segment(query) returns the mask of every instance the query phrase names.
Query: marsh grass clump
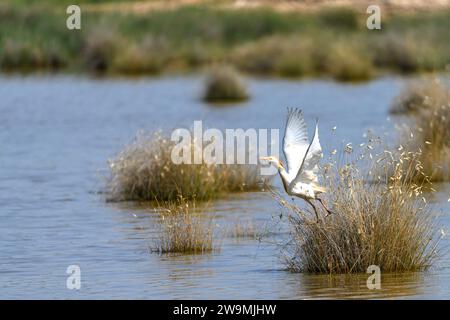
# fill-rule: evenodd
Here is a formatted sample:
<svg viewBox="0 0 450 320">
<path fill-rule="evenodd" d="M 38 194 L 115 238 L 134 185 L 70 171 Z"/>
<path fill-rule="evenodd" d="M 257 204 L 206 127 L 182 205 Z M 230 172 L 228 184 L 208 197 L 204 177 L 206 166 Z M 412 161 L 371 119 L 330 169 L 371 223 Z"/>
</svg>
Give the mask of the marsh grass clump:
<svg viewBox="0 0 450 320">
<path fill-rule="evenodd" d="M 249 96 L 246 88 L 238 73 L 232 67 L 226 66 L 220 66 L 212 69 L 206 81 L 206 88 L 203 97 L 204 100 L 210 102 L 234 102 L 247 100 Z"/>
<path fill-rule="evenodd" d="M 438 108 L 429 110 L 416 115 L 412 122 L 414 125 L 413 129 L 408 127 L 400 133 L 400 139 L 401 143 L 399 148 L 404 148 L 407 150 L 420 151 L 420 171 L 425 173 L 426 179 L 420 174 L 414 175 L 417 181 L 433 182 L 440 181 L 448 181 L 450 178 L 450 104 L 446 104 Z"/>
<path fill-rule="evenodd" d="M 123 74 L 137 75 L 142 74 L 156 74 L 162 71 L 164 65 L 170 58 L 168 42 L 163 38 L 156 38 L 147 36 L 137 43 L 130 44 L 123 48 L 121 53 L 115 55 L 112 64 L 113 71 Z"/>
<path fill-rule="evenodd" d="M 129 145 L 110 162 L 110 176 L 107 180 L 107 184 L 109 196 L 108 201 L 141 200 L 155 201 L 175 200 L 181 195 L 187 199 L 206 200 L 213 199 L 230 192 L 257 191 L 263 188 L 258 165 L 234 164 L 208 164 L 204 162 L 200 164 L 177 164 L 172 161 L 172 150 L 175 145 L 171 140 L 166 138 L 160 133 L 150 134 L 143 134 L 138 136 L 134 142 Z M 197 152 L 201 152 L 193 141 L 191 145 L 192 156 Z"/>
<path fill-rule="evenodd" d="M 401 112 L 414 114 L 409 124 L 400 131 L 400 149 L 403 149 L 420 153 L 420 171 L 424 173 L 429 178 L 425 181 L 444 181 L 450 179 L 450 91 L 446 88 L 438 80 L 432 81 L 410 85 L 400 96 L 394 104 L 392 110 L 398 113 Z M 423 180 L 423 176 L 417 173 L 416 180 Z"/>
<path fill-rule="evenodd" d="M 387 69 L 394 70 L 406 74 L 416 72 L 420 67 L 419 61 L 417 55 L 417 48 L 418 44 L 410 37 L 406 37 L 405 35 L 393 34 L 392 33 L 375 40 L 371 46 L 373 51 L 374 63 L 377 67 Z"/>
<path fill-rule="evenodd" d="M 151 251 L 162 254 L 169 254 L 173 253 L 186 254 L 198 254 L 209 253 L 220 249 L 219 245 L 215 243 L 216 230 L 216 226 L 212 218 L 199 213 L 196 206 L 195 202 L 189 202 L 181 196 L 175 201 L 161 203 L 157 209 L 160 218 L 158 222 L 157 238 L 153 247 L 151 247 Z"/>
<path fill-rule="evenodd" d="M 338 81 L 363 81 L 368 80 L 373 77 L 374 72 L 372 64 L 367 54 L 365 54 L 359 49 L 352 47 L 347 46 L 349 45 L 335 44 L 331 49 L 326 61 L 325 70 Z"/>
<path fill-rule="evenodd" d="M 414 167 L 405 168 L 402 164 L 408 158 L 412 164 L 418 155 L 406 153 L 399 158 L 391 158 L 392 154 L 383 153 L 361 164 L 361 160 L 345 161 L 343 165 L 331 164 L 326 166 L 324 181 L 329 191 L 324 199 L 332 208 L 333 214 L 322 218 L 318 224 L 310 213 L 277 197 L 282 209 L 288 211 L 291 230 L 291 238 L 288 256 L 286 260 L 288 268 L 295 272 L 322 273 L 352 273 L 365 272 L 370 265 L 378 265 L 382 272 L 420 271 L 430 267 L 437 253 L 436 249 L 438 241 L 435 236 L 434 216 L 422 197 L 422 185 L 412 183 L 411 176 L 415 174 Z"/>
<path fill-rule="evenodd" d="M 237 47 L 232 53 L 232 61 L 238 68 L 250 73 L 288 77 L 299 77 L 315 75 L 329 75 L 340 81 L 363 81 L 372 78 L 375 72 L 371 58 L 364 46 L 351 43 L 346 39 L 336 39 L 337 35 L 325 34 L 317 38 L 307 36 L 303 37 L 297 36 L 272 36 L 252 43 Z M 357 42 L 355 37 L 353 42 Z"/>
<path fill-rule="evenodd" d="M 111 67 L 115 52 L 116 49 L 123 46 L 123 39 L 115 35 L 110 29 L 106 29 L 106 27 L 98 27 L 98 29 L 93 30 L 83 42 L 82 55 L 83 65 L 88 71 L 101 73 L 108 71 Z"/>
<path fill-rule="evenodd" d="M 436 79 L 431 80 L 425 80 L 408 83 L 394 100 L 389 111 L 394 114 L 405 114 L 422 112 L 426 112 L 433 110 L 446 104 L 450 98 L 450 91 L 440 82 Z"/>
<path fill-rule="evenodd" d="M 271 36 L 257 41 L 239 46 L 232 51 L 231 56 L 231 61 L 240 69 L 253 74 L 270 75 L 278 75 L 286 77 L 298 77 L 310 74 L 314 71 L 314 64 L 312 60 L 312 53 L 314 48 L 314 44 L 311 38 L 307 37 L 289 36 L 290 37 Z"/>
<path fill-rule="evenodd" d="M 45 44 L 41 44 L 40 46 L 34 46 L 23 41 L 9 40 L 3 44 L 3 48 L 0 51 L 0 69 L 7 71 L 12 71 L 16 70 L 25 71 L 30 71 L 38 69 L 48 69 L 55 70 L 65 65 L 65 58 L 62 53 L 57 51 L 57 49 Z"/>
<path fill-rule="evenodd" d="M 237 239 L 237 240 L 242 239 L 256 239 L 260 236 L 260 232 L 257 227 L 252 220 L 248 219 L 237 219 L 233 225 L 229 229 L 227 233 L 229 237 Z"/>
<path fill-rule="evenodd" d="M 0 57 L 3 69 L 10 71 L 65 69 L 71 71 L 101 72 L 127 74 L 153 74 L 161 72 L 184 71 L 202 68 L 218 61 L 225 61 L 234 65 L 237 69 L 256 74 L 292 77 L 324 75 L 329 71 L 337 72 L 336 70 L 323 68 L 323 51 L 327 56 L 337 39 L 346 47 L 351 48 L 356 42 L 363 47 L 362 51 L 351 52 L 358 67 L 352 68 L 348 63 L 350 59 L 345 55 L 335 59 L 344 80 L 353 74 L 362 75 L 361 70 L 356 73 L 348 71 L 365 68 L 367 56 L 377 73 L 388 71 L 400 73 L 409 73 L 419 71 L 445 71 L 449 61 L 449 43 L 447 39 L 450 11 L 442 10 L 426 13 L 419 11 L 413 14 L 397 12 L 387 17 L 383 24 L 387 32 L 367 32 L 365 25 L 366 18 L 350 8 L 325 8 L 312 12 L 292 10 L 273 10 L 264 6 L 250 10 L 235 10 L 227 6 L 212 6 L 204 1 L 194 4 L 189 1 L 173 8 L 161 8 L 143 13 L 132 10 L 124 12 L 122 5 L 105 7 L 92 3 L 83 13 L 83 24 L 88 32 L 76 32 L 67 37 L 67 28 L 61 28 L 61 21 L 67 18 L 64 10 L 59 10 L 54 1 L 31 5 L 22 0 L 0 5 Z M 304 39 L 312 43 L 312 47 L 303 44 Z M 147 38 L 154 39 L 146 44 Z M 313 51 L 322 53 L 317 55 Z"/>
<path fill-rule="evenodd" d="M 7 41 L 3 46 L 2 51 L 0 57 L 0 65 L 4 71 L 5 70 L 21 69 L 23 70 L 42 67 L 44 63 L 42 55 L 39 49 L 33 48 L 25 43 L 21 43 L 13 41 Z"/>
<path fill-rule="evenodd" d="M 422 150 L 422 158 L 423 170 L 429 175 L 432 181 L 445 181 L 450 179 L 450 103 L 448 103 L 419 116 L 416 120 L 418 130 L 417 130 L 415 143 L 418 150 Z"/>
</svg>

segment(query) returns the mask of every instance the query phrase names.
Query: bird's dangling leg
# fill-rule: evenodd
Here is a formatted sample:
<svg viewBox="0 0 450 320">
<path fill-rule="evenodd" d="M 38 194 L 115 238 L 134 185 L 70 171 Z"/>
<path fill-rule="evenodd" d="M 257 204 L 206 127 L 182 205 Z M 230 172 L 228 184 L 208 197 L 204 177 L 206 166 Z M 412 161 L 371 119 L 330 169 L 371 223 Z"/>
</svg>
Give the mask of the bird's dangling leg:
<svg viewBox="0 0 450 320">
<path fill-rule="evenodd" d="M 316 198 L 322 205 L 327 212 L 327 216 L 333 214 L 333 212 L 327 208 L 327 207 L 323 202 L 321 198 Z"/>
<path fill-rule="evenodd" d="M 316 216 L 317 222 L 318 224 L 320 221 L 319 216 L 317 210 L 317 209 L 313 203 L 309 200 L 306 200 L 312 207 Z"/>
</svg>

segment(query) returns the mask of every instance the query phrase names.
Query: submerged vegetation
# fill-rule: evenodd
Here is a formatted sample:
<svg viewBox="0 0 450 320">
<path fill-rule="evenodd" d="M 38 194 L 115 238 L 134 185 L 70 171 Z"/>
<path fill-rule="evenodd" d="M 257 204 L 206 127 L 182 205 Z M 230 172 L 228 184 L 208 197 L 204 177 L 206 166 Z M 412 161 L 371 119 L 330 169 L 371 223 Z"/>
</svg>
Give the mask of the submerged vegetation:
<svg viewBox="0 0 450 320">
<path fill-rule="evenodd" d="M 68 30 L 64 24 L 67 17 L 65 2 L 46 1 L 33 5 L 17 0 L 8 0 L 0 5 L 0 69 L 6 71 L 60 70 L 128 74 L 153 74 L 161 72 L 192 69 L 217 63 L 229 63 L 241 71 L 257 74 L 293 77 L 323 75 L 329 75 L 339 80 L 365 80 L 387 70 L 400 73 L 427 71 L 443 71 L 450 62 L 450 45 L 446 37 L 449 26 L 450 11 L 445 10 L 404 15 L 399 12 L 391 14 L 383 20 L 383 32 L 367 30 L 365 23 L 367 14 L 349 9 L 331 9 L 314 13 L 295 11 L 282 12 L 265 8 L 246 10 L 232 10 L 208 4 L 186 5 L 168 9 L 150 10 L 144 14 L 114 10 L 93 10 L 97 4 L 92 3 L 82 11 L 82 30 Z"/>
<path fill-rule="evenodd" d="M 158 133 L 147 135 L 140 135 L 110 162 L 111 175 L 108 179 L 109 201 L 138 200 L 160 201 L 175 200 L 181 195 L 187 199 L 206 200 L 213 199 L 230 192 L 253 191 L 261 190 L 263 186 L 258 165 L 245 165 L 209 164 L 205 163 L 199 164 L 177 164 L 172 161 L 172 149 L 175 143 Z M 191 145 L 192 155 L 196 152 L 201 152 L 193 142 Z"/>
<path fill-rule="evenodd" d="M 259 230 L 259 227 L 255 225 L 253 221 L 250 219 L 242 219 L 238 218 L 235 222 L 233 226 L 229 229 L 228 234 L 229 237 L 234 238 L 238 240 L 240 239 L 249 238 L 256 239 L 262 236 L 262 230 Z"/>
<path fill-rule="evenodd" d="M 334 163 L 326 166 L 324 181 L 330 191 L 324 199 L 332 206 L 333 215 L 324 216 L 318 224 L 313 215 L 294 205 L 287 202 L 280 197 L 276 196 L 283 210 L 288 212 L 291 231 L 290 251 L 287 260 L 288 268 L 295 272 L 326 273 L 352 273 L 365 272 L 370 265 L 377 265 L 384 272 L 419 271 L 429 268 L 437 254 L 436 248 L 438 240 L 435 236 L 434 216 L 424 199 L 422 193 L 422 185 L 413 183 L 412 177 L 417 173 L 414 165 L 407 167 L 403 166 L 402 162 L 418 163 L 420 155 L 409 151 L 396 159 L 391 152 L 386 151 L 373 158 L 369 157 L 346 161 L 341 165 Z"/>
<path fill-rule="evenodd" d="M 150 250 L 162 254 L 170 253 L 191 254 L 197 254 L 208 253 L 214 251 L 219 250 L 219 246 L 215 243 L 216 227 L 211 217 L 204 216 L 199 213 L 194 202 L 188 202 L 181 196 L 175 201 L 167 202 L 163 203 L 155 210 L 159 212 L 160 217 L 158 225 L 156 244 Z"/>
<path fill-rule="evenodd" d="M 222 66 L 213 68 L 206 81 L 206 87 L 203 99 L 210 102 L 234 102 L 246 100 L 248 96 L 247 90 L 238 73 L 233 68 L 226 66 Z"/>
</svg>

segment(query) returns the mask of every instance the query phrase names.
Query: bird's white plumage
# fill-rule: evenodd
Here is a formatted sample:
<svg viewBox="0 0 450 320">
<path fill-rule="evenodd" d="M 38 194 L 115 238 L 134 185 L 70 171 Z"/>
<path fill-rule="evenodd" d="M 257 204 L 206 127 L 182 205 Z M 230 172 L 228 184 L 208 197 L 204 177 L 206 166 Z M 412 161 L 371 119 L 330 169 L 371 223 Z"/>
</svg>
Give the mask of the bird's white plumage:
<svg viewBox="0 0 450 320">
<path fill-rule="evenodd" d="M 301 110 L 297 109 L 288 109 L 288 114 L 283 142 L 283 151 L 286 159 L 289 179 L 291 182 L 296 177 L 301 165 L 309 145 L 307 127 Z"/>
<path fill-rule="evenodd" d="M 317 122 L 313 138 L 305 154 L 301 165 L 294 180 L 290 183 L 296 183 L 300 182 L 307 183 L 318 183 L 318 166 L 321 159 L 323 155 L 322 149 L 320 143 L 318 131 L 318 124 Z"/>
<path fill-rule="evenodd" d="M 307 127 L 301 110 L 297 109 L 288 109 L 288 114 L 283 144 L 283 149 L 287 163 L 288 171 L 287 173 L 289 184 L 293 184 L 292 187 L 299 182 L 310 183 L 318 183 L 318 165 L 323 155 L 318 132 L 318 123 L 316 123 L 315 131 L 311 143 L 309 143 Z"/>
<path fill-rule="evenodd" d="M 261 160 L 267 160 L 277 167 L 285 190 L 289 195 L 299 197 L 303 199 L 313 207 L 318 223 L 320 219 L 316 207 L 311 201 L 315 199 L 319 201 L 326 210 L 328 214 L 332 213 L 317 195 L 326 192 L 326 188 L 319 186 L 318 179 L 319 162 L 323 155 L 318 132 L 318 121 L 316 124 L 314 135 L 310 143 L 308 141 L 308 134 L 306 124 L 301 110 L 297 109 L 288 109 L 288 115 L 285 132 L 283 140 L 283 151 L 286 159 L 288 171 L 287 172 L 281 162 L 275 157 L 261 157 Z"/>
</svg>

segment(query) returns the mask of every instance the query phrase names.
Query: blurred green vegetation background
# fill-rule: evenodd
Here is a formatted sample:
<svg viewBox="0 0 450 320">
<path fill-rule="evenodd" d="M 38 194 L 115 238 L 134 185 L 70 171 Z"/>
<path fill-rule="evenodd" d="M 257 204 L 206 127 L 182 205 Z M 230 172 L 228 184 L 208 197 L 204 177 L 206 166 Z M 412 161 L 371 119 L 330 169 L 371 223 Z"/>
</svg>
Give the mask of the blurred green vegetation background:
<svg viewBox="0 0 450 320">
<path fill-rule="evenodd" d="M 439 10 L 413 13 L 391 12 L 386 17 L 382 16 L 382 30 L 368 30 L 366 26 L 367 12 L 352 8 L 337 8 L 303 12 L 299 11 L 279 11 L 265 8 L 230 10 L 209 2 L 157 8 L 140 12 L 135 10 L 125 10 L 127 2 L 133 5 L 134 1 L 94 0 L 77 1 L 82 10 L 82 30 L 68 30 L 66 26 L 66 7 L 74 1 L 66 0 L 46 0 L 38 2 L 22 0 L 5 0 L 0 5 L 0 67 L 3 72 L 55 71 L 137 75 L 167 72 L 185 72 L 216 64 L 229 64 L 243 72 L 251 74 L 289 77 L 328 76 L 344 81 L 366 80 L 387 72 L 401 73 L 434 72 L 448 71 L 450 60 L 450 10 Z"/>
</svg>

